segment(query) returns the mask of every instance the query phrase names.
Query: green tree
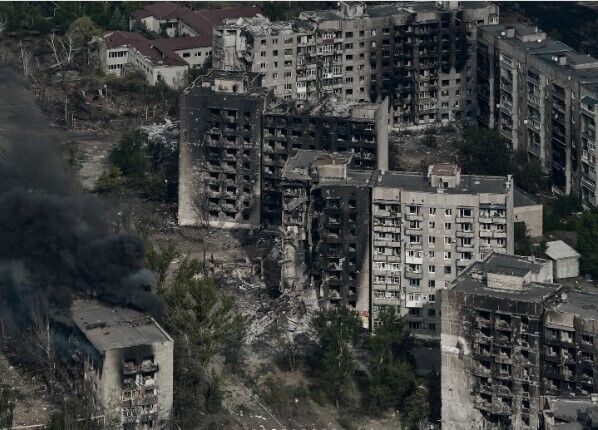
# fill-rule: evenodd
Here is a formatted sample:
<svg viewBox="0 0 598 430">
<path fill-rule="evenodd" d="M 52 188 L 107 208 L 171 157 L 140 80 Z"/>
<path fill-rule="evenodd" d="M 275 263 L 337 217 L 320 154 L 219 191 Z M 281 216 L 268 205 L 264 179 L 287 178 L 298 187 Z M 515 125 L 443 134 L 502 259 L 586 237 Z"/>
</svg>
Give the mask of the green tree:
<svg viewBox="0 0 598 430">
<path fill-rule="evenodd" d="M 145 152 L 144 145 L 147 136 L 139 130 L 132 130 L 123 134 L 118 143 L 111 150 L 109 156 L 111 163 L 121 171 L 126 177 L 141 178 L 147 173 L 148 165 L 148 160 Z"/>
<path fill-rule="evenodd" d="M 462 139 L 456 143 L 459 163 L 464 173 L 471 174 L 494 175 L 505 175 L 509 172 L 510 158 L 510 150 L 505 139 L 500 134 L 496 129 L 474 128 L 466 128 L 463 133 Z"/>
<path fill-rule="evenodd" d="M 402 404 L 413 389 L 415 382 L 415 375 L 414 370 L 407 360 L 409 354 L 407 337 L 403 330 L 402 324 L 397 319 L 394 308 L 386 307 L 381 312 L 379 316 L 381 323 L 368 339 L 366 344 L 370 352 L 368 367 L 370 376 L 368 388 L 370 407 L 373 412 L 379 412 Z"/>
<path fill-rule="evenodd" d="M 404 417 L 406 428 L 410 430 L 417 430 L 421 428 L 421 424 L 429 419 L 430 407 L 428 402 L 429 390 L 425 384 L 421 383 L 416 385 L 414 393 L 410 396 L 405 405 L 404 411 L 401 416 Z"/>
<path fill-rule="evenodd" d="M 581 269 L 583 273 L 591 274 L 594 277 L 598 276 L 598 209 L 594 209 L 585 212 L 577 219 L 577 249 L 581 256 Z"/>
<path fill-rule="evenodd" d="M 227 347 L 231 344 L 240 349 L 239 341 L 243 342 L 246 334 L 246 323 L 244 317 L 237 311 L 234 299 L 230 296 L 219 293 L 213 279 L 202 277 L 203 268 L 198 260 L 193 259 L 182 261 L 175 275 L 169 292 L 164 294 L 166 303 L 165 320 L 168 327 L 183 340 L 190 355 L 198 359 L 201 363 L 205 363 L 216 353 L 226 353 Z"/>
<path fill-rule="evenodd" d="M 544 172 L 541 163 L 538 159 L 529 159 L 525 151 L 519 150 L 513 154 L 510 164 L 510 168 L 515 184 L 527 192 L 534 194 L 541 192 L 546 192 L 549 190 L 551 181 L 549 175 Z"/>
<path fill-rule="evenodd" d="M 73 38 L 76 46 L 80 48 L 84 48 L 91 41 L 94 36 L 102 36 L 102 30 L 96 25 L 92 19 L 87 16 L 83 16 L 73 21 L 69 28 L 68 32 Z"/>
<path fill-rule="evenodd" d="M 8 429 L 12 428 L 14 414 L 15 402 L 15 396 L 13 391 L 8 385 L 2 384 L 0 387 L 0 429 Z"/>
<path fill-rule="evenodd" d="M 145 259 L 146 267 L 158 275 L 158 288 L 160 292 L 163 292 L 164 285 L 166 278 L 167 271 L 172 261 L 176 258 L 180 256 L 180 252 L 173 243 L 169 243 L 164 247 L 154 247 L 148 238 L 145 238 L 146 250 Z"/>
<path fill-rule="evenodd" d="M 353 355 L 351 350 L 357 341 L 361 325 L 357 315 L 353 310 L 340 305 L 318 312 L 312 320 L 312 330 L 317 338 L 321 350 L 320 363 L 320 379 L 321 389 L 331 402 L 335 404 L 337 408 L 349 408 L 355 406 L 356 389 L 354 380 L 355 364 Z"/>
<path fill-rule="evenodd" d="M 112 16 L 110 20 L 109 27 L 110 30 L 128 30 L 128 25 L 127 20 L 120 7 L 120 6 L 116 5 L 113 12 Z"/>
<path fill-rule="evenodd" d="M 514 235 L 515 245 L 514 250 L 516 255 L 522 255 L 527 256 L 532 255 L 534 249 L 532 240 L 527 231 L 527 228 L 524 222 L 515 222 L 514 225 Z"/>
</svg>

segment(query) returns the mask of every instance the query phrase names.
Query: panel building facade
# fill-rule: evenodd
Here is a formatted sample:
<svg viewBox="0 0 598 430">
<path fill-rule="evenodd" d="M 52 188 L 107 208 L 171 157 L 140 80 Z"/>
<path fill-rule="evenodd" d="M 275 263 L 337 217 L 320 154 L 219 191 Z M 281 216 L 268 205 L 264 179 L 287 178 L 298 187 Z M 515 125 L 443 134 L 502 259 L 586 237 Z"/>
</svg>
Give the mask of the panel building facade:
<svg viewBox="0 0 598 430">
<path fill-rule="evenodd" d="M 84 345 L 81 349 L 85 356 L 85 379 L 91 384 L 102 411 L 109 420 L 115 419 L 124 430 L 166 429 L 171 428 L 172 420 L 173 390 L 173 340 L 151 317 L 129 308 L 107 306 L 93 300 L 75 300 L 71 308 L 72 318 L 79 331 L 79 336 Z"/>
<path fill-rule="evenodd" d="M 310 279 L 319 292 L 321 300 L 326 303 L 342 302 L 356 308 L 367 326 L 375 327 L 382 307 L 391 307 L 404 319 L 410 332 L 419 336 L 437 337 L 440 330 L 436 299 L 437 290 L 446 286 L 471 263 L 483 259 L 491 253 L 512 254 L 514 245 L 513 230 L 513 187 L 511 177 L 462 176 L 455 165 L 433 165 L 427 174 L 383 171 L 361 172 L 349 168 L 352 161 L 349 154 L 328 154 L 315 151 L 299 151 L 295 157 L 289 158 L 283 172 L 282 224 L 285 240 L 285 262 L 283 272 L 293 280 Z"/>
<path fill-rule="evenodd" d="M 213 50 L 213 65 L 218 69 L 251 71 L 264 74 L 264 85 L 274 89 L 274 93 L 281 98 L 317 99 L 328 94 L 362 102 L 389 99 L 391 125 L 402 128 L 475 119 L 476 106 L 475 87 L 476 70 L 475 39 L 478 24 L 498 24 L 498 7 L 489 3 L 479 2 L 398 3 L 379 5 L 356 2 L 342 2 L 337 10 L 308 11 L 301 13 L 298 19 L 281 22 L 272 22 L 262 17 L 226 21 L 214 29 Z"/>
<path fill-rule="evenodd" d="M 598 321 L 598 295 L 585 292 L 567 291 L 553 282 L 552 261 L 535 258 L 492 254 L 483 261 L 473 264 L 460 275 L 448 289 L 441 290 L 440 296 L 442 317 L 441 358 L 442 427 L 448 429 L 473 428 L 502 429 L 540 429 L 549 423 L 542 422 L 546 396 L 565 398 L 580 398 L 596 391 L 596 325 Z"/>
<path fill-rule="evenodd" d="M 553 178 L 553 191 L 562 194 L 575 193 L 582 197 L 584 204 L 589 207 L 597 205 L 598 199 L 596 192 L 596 131 L 598 91 L 598 60 L 577 52 L 562 43 L 550 38 L 542 31 L 522 24 L 511 26 L 483 26 L 478 29 L 478 70 L 477 75 L 479 119 L 480 125 L 497 129 L 510 143 L 514 150 L 522 149 L 531 157 L 539 160 Z"/>
</svg>

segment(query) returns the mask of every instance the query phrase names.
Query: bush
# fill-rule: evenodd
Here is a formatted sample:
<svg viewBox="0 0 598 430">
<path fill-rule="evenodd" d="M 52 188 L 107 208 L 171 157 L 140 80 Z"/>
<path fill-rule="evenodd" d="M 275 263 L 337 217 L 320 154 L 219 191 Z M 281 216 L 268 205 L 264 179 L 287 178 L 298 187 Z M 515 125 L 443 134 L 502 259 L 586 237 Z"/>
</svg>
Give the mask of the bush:
<svg viewBox="0 0 598 430">
<path fill-rule="evenodd" d="M 427 135 L 426 135 L 423 141 L 424 144 L 427 148 L 432 149 L 437 147 L 437 139 L 435 135 L 431 134 Z"/>
<path fill-rule="evenodd" d="M 99 192 L 107 192 L 115 190 L 119 188 L 124 185 L 126 179 L 122 176 L 122 172 L 116 167 L 112 167 L 110 170 L 103 172 L 96 182 L 95 190 Z"/>
<path fill-rule="evenodd" d="M 122 172 L 124 176 L 138 178 L 142 177 L 146 174 L 148 166 L 148 161 L 145 153 L 144 146 L 146 135 L 137 129 L 123 134 L 120 140 L 110 151 L 109 158 L 112 164 Z"/>
</svg>

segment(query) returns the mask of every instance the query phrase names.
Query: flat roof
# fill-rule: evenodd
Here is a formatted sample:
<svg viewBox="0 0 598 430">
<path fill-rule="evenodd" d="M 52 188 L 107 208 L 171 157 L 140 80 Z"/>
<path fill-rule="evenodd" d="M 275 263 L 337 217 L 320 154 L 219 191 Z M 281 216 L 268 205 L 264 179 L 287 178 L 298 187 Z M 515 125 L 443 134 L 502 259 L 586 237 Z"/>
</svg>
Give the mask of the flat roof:
<svg viewBox="0 0 598 430">
<path fill-rule="evenodd" d="M 551 412 L 558 421 L 562 421 L 566 423 L 573 423 L 577 422 L 578 416 L 578 411 L 586 412 L 589 408 L 595 415 L 598 411 L 598 406 L 595 405 L 590 397 L 584 398 L 549 397 L 547 397 L 548 409 L 545 411 Z"/>
<path fill-rule="evenodd" d="M 374 120 L 376 111 L 380 108 L 380 104 L 376 103 L 362 102 L 341 99 L 334 97 L 326 97 L 317 101 L 291 100 L 276 100 L 268 105 L 266 109 L 266 114 L 277 114 L 281 115 L 292 114 L 297 115 L 324 116 L 365 120 L 370 121 Z M 372 118 L 364 118 L 361 116 L 354 116 L 356 110 L 369 111 L 368 114 Z"/>
<path fill-rule="evenodd" d="M 375 187 L 396 188 L 400 188 L 407 191 L 438 193 L 437 187 L 431 186 L 430 182 L 426 174 L 418 172 L 414 172 L 376 171 L 373 184 Z M 508 178 L 505 176 L 462 175 L 461 175 L 459 184 L 454 188 L 449 188 L 443 189 L 443 194 L 479 194 L 483 193 L 492 194 L 505 194 L 508 192 L 507 185 Z"/>
<path fill-rule="evenodd" d="M 321 162 L 321 164 L 335 164 L 339 165 L 351 163 L 350 162 L 353 156 L 353 154 L 349 152 L 333 152 L 313 150 L 307 150 L 299 149 L 294 156 L 288 158 L 282 170 L 282 177 L 287 180 L 307 180 L 311 179 L 310 170 L 311 166 L 315 163 Z"/>
<path fill-rule="evenodd" d="M 488 287 L 485 278 L 488 273 L 522 277 L 531 272 L 537 273 L 542 269 L 543 265 L 548 260 L 537 259 L 533 260 L 529 257 L 492 253 L 482 261 L 475 262 L 466 269 L 452 284 L 451 290 L 471 294 L 535 303 L 543 302 L 559 290 L 560 285 L 552 283 L 532 282 L 525 283 L 522 290 L 502 289 Z"/>
<path fill-rule="evenodd" d="M 564 300 L 561 297 L 561 301 L 553 308 L 556 311 L 577 315 L 585 319 L 598 320 L 598 294 L 586 292 L 574 291 L 568 291 Z"/>
<path fill-rule="evenodd" d="M 73 321 L 85 336 L 99 352 L 149 344 L 172 342 L 172 338 L 164 331 L 154 319 L 146 314 L 129 308 L 106 305 L 94 300 L 88 300 L 78 299 L 73 302 L 71 309 Z"/>
<path fill-rule="evenodd" d="M 550 241 L 546 243 L 547 247 L 545 254 L 554 260 L 573 257 L 579 257 L 580 255 L 576 250 L 561 240 L 557 240 L 555 241 Z"/>
<path fill-rule="evenodd" d="M 347 177 L 343 179 L 344 178 L 328 178 L 330 177 L 321 178 L 319 182 L 321 185 L 328 186 L 344 186 L 365 187 L 369 187 L 373 171 L 347 170 Z"/>
</svg>

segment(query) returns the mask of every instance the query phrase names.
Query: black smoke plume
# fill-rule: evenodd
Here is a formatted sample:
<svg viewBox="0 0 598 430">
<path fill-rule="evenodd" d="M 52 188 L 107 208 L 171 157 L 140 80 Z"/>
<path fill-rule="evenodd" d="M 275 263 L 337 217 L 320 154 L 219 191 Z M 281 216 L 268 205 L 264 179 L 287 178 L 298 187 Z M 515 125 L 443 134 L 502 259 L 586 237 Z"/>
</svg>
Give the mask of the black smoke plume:
<svg viewBox="0 0 598 430">
<path fill-rule="evenodd" d="M 71 173 L 66 168 L 59 151 L 60 134 L 49 129 L 46 119 L 36 106 L 20 79 L 11 71 L 0 68 L 0 312 L 11 312 L 18 318 L 26 319 L 28 310 L 34 303 L 57 312 L 66 312 L 75 296 L 93 296 L 113 304 L 130 305 L 155 314 L 160 310 L 160 302 L 151 291 L 152 274 L 143 267 L 144 247 L 140 237 L 115 231 L 112 213 L 98 197 L 80 191 Z"/>
</svg>

